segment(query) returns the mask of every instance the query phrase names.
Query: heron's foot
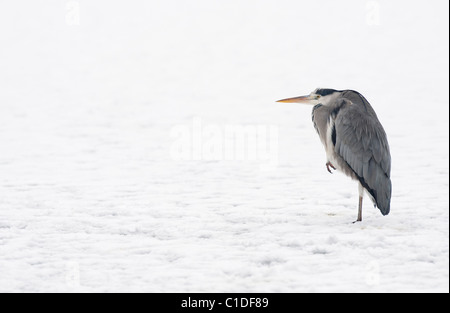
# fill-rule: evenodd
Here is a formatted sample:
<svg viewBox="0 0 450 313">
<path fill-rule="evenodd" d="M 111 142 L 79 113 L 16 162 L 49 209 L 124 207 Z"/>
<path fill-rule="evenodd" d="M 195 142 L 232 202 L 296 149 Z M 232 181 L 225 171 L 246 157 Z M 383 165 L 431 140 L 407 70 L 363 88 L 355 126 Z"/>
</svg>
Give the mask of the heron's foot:
<svg viewBox="0 0 450 313">
<path fill-rule="evenodd" d="M 331 162 L 327 162 L 326 165 L 327 169 L 329 173 L 333 173 L 332 172 L 330 169 L 330 167 L 335 170 L 336 170 L 336 169 Z"/>
<path fill-rule="evenodd" d="M 354 224 L 358 222 L 363 222 L 361 221 L 363 220 L 358 218 L 356 221 L 352 222 Z"/>
</svg>

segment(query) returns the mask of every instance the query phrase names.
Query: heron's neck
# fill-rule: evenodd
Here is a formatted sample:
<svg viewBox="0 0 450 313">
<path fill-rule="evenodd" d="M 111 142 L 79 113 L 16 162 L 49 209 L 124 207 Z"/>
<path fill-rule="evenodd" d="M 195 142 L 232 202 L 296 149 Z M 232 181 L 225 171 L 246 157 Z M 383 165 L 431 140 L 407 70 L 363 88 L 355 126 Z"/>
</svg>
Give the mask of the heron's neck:
<svg viewBox="0 0 450 313">
<path fill-rule="evenodd" d="M 338 101 L 336 101 L 339 96 L 339 94 L 338 93 L 334 93 L 329 95 L 324 96 L 319 99 L 319 103 L 326 106 L 330 107 L 334 107 Z"/>
</svg>

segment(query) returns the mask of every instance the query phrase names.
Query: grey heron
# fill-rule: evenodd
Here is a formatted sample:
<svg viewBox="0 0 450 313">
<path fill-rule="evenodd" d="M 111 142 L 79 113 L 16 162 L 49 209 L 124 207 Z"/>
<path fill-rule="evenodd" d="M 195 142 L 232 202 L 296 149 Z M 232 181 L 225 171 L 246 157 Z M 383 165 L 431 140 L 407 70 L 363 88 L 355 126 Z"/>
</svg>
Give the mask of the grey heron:
<svg viewBox="0 0 450 313">
<path fill-rule="evenodd" d="M 362 203 L 365 190 L 376 207 L 385 215 L 389 214 L 392 186 L 390 178 L 391 166 L 390 150 L 386 134 L 374 110 L 364 96 L 354 90 L 339 90 L 318 88 L 308 95 L 276 101 L 286 103 L 303 103 L 313 105 L 312 118 L 314 126 L 325 148 L 327 158 L 326 167 L 331 174 L 331 169 L 340 171 L 355 180 L 359 181 L 359 200 L 357 221 L 362 221 Z"/>
</svg>

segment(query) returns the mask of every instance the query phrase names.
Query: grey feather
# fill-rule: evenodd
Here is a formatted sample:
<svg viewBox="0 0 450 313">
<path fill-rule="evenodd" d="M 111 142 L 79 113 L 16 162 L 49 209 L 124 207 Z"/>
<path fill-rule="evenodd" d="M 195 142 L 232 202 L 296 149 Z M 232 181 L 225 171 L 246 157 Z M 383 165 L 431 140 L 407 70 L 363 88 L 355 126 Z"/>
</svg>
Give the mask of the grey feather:
<svg viewBox="0 0 450 313">
<path fill-rule="evenodd" d="M 375 112 L 366 99 L 356 91 L 346 90 L 334 93 L 335 97 L 328 100 L 327 104 L 318 104 L 313 108 L 312 117 L 315 128 L 327 152 L 328 157 L 332 159 L 337 168 L 352 178 L 359 181 L 363 187 L 367 190 L 375 204 L 384 216 L 390 212 L 391 184 L 390 176 L 391 166 L 391 158 L 386 134 Z M 320 89 L 318 94 L 329 95 L 334 94 Z M 330 135 L 328 127 L 332 130 Z M 329 147 L 330 143 L 334 147 Z"/>
<path fill-rule="evenodd" d="M 359 194 L 358 217 L 356 221 L 362 221 L 362 205 L 365 188 L 374 203 L 380 210 L 383 215 L 389 215 L 392 186 L 390 178 L 391 166 L 391 158 L 386 134 L 375 112 L 367 100 L 358 92 L 351 90 L 339 90 L 318 88 L 308 95 L 284 99 L 276 102 L 315 104 L 312 111 L 312 120 L 315 128 L 325 148 L 327 157 L 326 168 L 331 173 L 330 167 L 341 171 L 348 176 L 359 181 Z"/>
<path fill-rule="evenodd" d="M 391 164 L 391 158 L 386 134 L 374 111 L 371 107 L 367 100 L 358 93 L 353 91 L 347 91 L 342 94 L 345 101 L 335 119 L 334 123 L 336 130 L 336 144 L 334 148 L 335 153 L 345 162 L 354 174 L 354 175 L 347 173 L 349 176 L 356 177 L 371 195 L 375 203 L 378 207 L 383 215 L 387 215 L 390 210 L 390 202 L 392 187 L 390 178 Z"/>
</svg>

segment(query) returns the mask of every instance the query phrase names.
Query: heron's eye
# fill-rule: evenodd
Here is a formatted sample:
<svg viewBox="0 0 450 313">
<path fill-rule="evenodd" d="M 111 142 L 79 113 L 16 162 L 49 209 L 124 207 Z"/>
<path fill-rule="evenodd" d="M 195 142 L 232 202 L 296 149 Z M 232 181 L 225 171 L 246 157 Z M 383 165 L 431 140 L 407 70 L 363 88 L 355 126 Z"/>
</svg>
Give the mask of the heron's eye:
<svg viewBox="0 0 450 313">
<path fill-rule="evenodd" d="M 322 96 L 318 95 L 317 94 L 316 99 L 318 99 Z"/>
</svg>

